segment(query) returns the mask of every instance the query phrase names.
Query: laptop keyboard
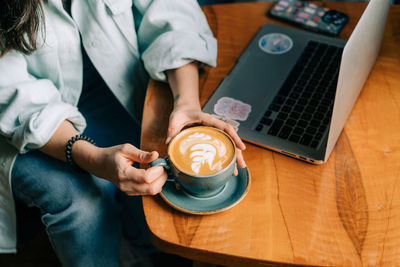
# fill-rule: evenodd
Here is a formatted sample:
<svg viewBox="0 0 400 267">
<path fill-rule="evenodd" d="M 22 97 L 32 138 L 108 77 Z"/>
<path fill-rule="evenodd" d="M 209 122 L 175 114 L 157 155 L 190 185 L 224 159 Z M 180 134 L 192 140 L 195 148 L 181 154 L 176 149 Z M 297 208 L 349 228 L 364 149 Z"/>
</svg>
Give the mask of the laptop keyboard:
<svg viewBox="0 0 400 267">
<path fill-rule="evenodd" d="M 343 48 L 341 48 L 313 41 L 309 41 L 307 45 L 294 68 L 292 70 L 285 82 L 261 119 L 257 125 L 255 130 L 261 132 L 297 143 L 314 148 L 318 147 L 329 125 L 331 118 L 337 83 L 339 67 Z"/>
</svg>

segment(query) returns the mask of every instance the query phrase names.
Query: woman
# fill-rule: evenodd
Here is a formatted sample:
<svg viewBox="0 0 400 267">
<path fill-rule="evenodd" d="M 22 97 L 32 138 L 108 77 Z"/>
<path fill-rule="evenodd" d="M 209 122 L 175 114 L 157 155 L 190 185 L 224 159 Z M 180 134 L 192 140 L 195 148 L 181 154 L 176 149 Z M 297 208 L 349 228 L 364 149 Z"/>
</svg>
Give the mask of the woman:
<svg viewBox="0 0 400 267">
<path fill-rule="evenodd" d="M 215 66 L 216 56 L 216 43 L 196 0 L 106 0 L 102 1 L 17 0 L 2 2 L 0 26 L 0 167 L 0 253 L 16 252 L 14 199 L 39 208 L 51 243 L 62 264 L 68 266 L 117 266 L 122 223 L 120 212 L 128 218 L 129 229 L 124 232 L 125 237 L 133 239 L 139 248 L 148 246 L 143 237 L 143 218 L 137 198 L 128 196 L 160 193 L 167 176 L 160 166 L 142 170 L 137 165 L 155 160 L 159 156 L 156 151 L 149 152 L 138 149 L 140 132 L 140 119 L 148 73 L 153 79 L 169 83 L 175 100 L 166 138 L 167 142 L 185 126 L 194 123 L 202 123 L 226 130 L 234 139 L 240 149 L 246 148 L 233 129 L 227 124 L 201 112 L 198 91 L 198 63 Z M 243 156 L 238 152 L 238 166 L 245 167 Z"/>
</svg>

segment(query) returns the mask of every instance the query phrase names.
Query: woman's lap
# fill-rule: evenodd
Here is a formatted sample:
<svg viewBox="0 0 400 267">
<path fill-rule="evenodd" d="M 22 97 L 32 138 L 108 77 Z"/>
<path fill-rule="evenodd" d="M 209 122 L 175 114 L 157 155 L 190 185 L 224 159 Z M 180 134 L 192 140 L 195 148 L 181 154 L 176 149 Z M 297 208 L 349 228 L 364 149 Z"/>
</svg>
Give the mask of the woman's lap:
<svg viewBox="0 0 400 267">
<path fill-rule="evenodd" d="M 128 197 L 122 193 L 110 182 L 93 176 L 84 171 L 70 166 L 65 163 L 46 155 L 39 151 L 32 151 L 18 156 L 14 165 L 12 173 L 12 187 L 15 198 L 31 206 L 40 207 L 42 215 L 42 220 L 46 226 L 51 239 L 51 232 L 70 227 L 74 228 L 73 224 L 80 224 L 83 230 L 98 232 L 103 226 L 89 228 L 85 227 L 85 222 L 110 226 L 111 221 L 116 224 L 114 231 L 119 228 L 121 218 L 117 211 L 123 208 L 125 224 L 135 225 L 127 230 L 128 238 L 132 238 L 140 247 L 149 247 L 144 219 L 141 208 L 141 197 Z M 98 146 L 105 147 L 125 143 L 130 143 L 138 147 L 140 140 L 140 126 L 132 119 L 107 88 L 100 88 L 99 90 L 84 93 L 78 106 L 88 122 L 84 134 L 93 138 Z M 54 243 L 59 243 L 63 245 L 63 241 L 53 240 L 53 246 L 58 246 Z M 78 235 L 76 242 L 83 242 Z M 83 215 L 75 215 L 70 213 L 80 213 Z M 82 229 L 78 229 L 75 233 L 79 233 Z"/>
</svg>

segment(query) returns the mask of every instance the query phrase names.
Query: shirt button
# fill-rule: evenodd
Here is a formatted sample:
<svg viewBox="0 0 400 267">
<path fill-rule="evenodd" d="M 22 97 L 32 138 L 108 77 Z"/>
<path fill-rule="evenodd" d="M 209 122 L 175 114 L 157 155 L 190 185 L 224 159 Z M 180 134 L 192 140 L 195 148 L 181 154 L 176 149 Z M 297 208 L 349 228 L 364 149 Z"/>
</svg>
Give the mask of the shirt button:
<svg viewBox="0 0 400 267">
<path fill-rule="evenodd" d="M 93 47 L 97 47 L 98 46 L 98 42 L 99 41 L 95 40 L 91 42 L 91 46 Z"/>
</svg>

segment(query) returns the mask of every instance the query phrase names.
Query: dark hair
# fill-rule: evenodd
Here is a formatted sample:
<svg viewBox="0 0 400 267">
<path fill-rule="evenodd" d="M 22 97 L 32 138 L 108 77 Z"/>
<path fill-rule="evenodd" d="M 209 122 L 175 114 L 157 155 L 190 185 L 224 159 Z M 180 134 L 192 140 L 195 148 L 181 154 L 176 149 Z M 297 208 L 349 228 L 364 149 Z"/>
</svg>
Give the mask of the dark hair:
<svg viewBox="0 0 400 267">
<path fill-rule="evenodd" d="M 37 49 L 37 36 L 40 25 L 44 25 L 44 18 L 42 2 L 41 0 L 0 0 L 0 57 L 1 57 L 11 50 L 16 50 L 28 55 Z"/>
</svg>

